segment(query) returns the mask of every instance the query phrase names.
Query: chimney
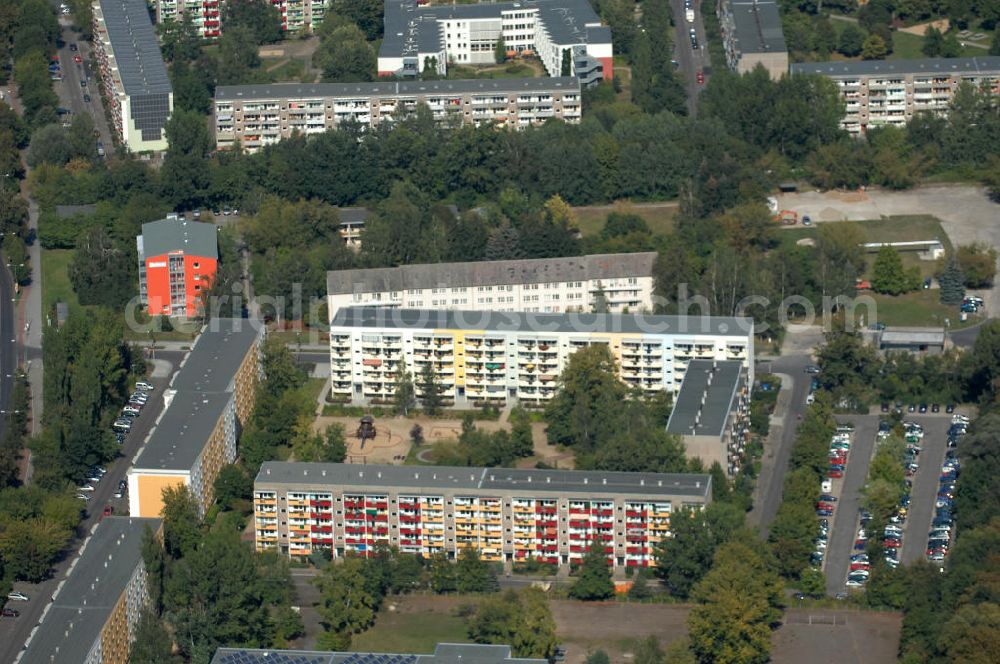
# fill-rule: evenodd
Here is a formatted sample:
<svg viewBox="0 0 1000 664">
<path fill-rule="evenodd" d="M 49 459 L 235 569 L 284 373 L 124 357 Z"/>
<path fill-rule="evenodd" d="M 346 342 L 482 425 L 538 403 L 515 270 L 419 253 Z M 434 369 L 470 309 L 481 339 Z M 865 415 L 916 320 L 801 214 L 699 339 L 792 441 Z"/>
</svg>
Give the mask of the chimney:
<svg viewBox="0 0 1000 664">
<path fill-rule="evenodd" d="M 321 474 L 324 478 L 326 475 L 326 470 L 324 469 L 321 470 Z"/>
</svg>

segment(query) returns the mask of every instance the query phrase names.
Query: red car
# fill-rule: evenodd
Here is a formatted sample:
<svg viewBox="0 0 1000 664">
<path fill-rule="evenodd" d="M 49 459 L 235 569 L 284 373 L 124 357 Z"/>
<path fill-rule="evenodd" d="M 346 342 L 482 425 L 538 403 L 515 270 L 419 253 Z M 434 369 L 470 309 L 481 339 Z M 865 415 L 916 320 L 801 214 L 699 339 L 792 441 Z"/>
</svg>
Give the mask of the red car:
<svg viewBox="0 0 1000 664">
<path fill-rule="evenodd" d="M 705 80 L 704 75 L 702 71 L 698 71 L 696 75 L 696 79 L 698 84 L 704 84 Z"/>
<path fill-rule="evenodd" d="M 831 456 L 829 460 L 831 465 L 846 465 L 847 461 L 846 456 Z"/>
<path fill-rule="evenodd" d="M 851 571 L 863 570 L 864 571 L 869 571 L 870 567 L 869 563 L 858 561 L 860 562 L 855 562 L 851 563 L 850 568 Z"/>
<path fill-rule="evenodd" d="M 19 611 L 12 609 L 8 608 L 4 608 L 0 614 L 4 617 L 10 617 L 15 618 L 19 616 Z"/>
<path fill-rule="evenodd" d="M 112 516 L 114 509 L 112 505 L 106 505 L 103 510 L 102 517 L 102 518 Z"/>
<path fill-rule="evenodd" d="M 844 475 L 843 471 L 838 469 L 832 469 L 828 471 L 828 478 L 842 478 Z"/>
<path fill-rule="evenodd" d="M 888 538 L 883 541 L 883 546 L 887 548 L 897 548 L 901 547 L 901 540 L 893 538 Z"/>
<path fill-rule="evenodd" d="M 74 59 L 74 62 L 79 63 L 77 64 L 82 63 L 82 57 L 79 55 L 75 55 L 73 59 Z"/>
</svg>

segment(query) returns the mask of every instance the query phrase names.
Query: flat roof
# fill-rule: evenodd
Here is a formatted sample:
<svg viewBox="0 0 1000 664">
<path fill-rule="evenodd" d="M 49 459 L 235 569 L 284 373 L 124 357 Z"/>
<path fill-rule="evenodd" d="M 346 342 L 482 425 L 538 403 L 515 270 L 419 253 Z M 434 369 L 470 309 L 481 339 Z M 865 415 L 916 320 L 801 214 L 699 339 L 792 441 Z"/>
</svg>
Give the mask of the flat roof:
<svg viewBox="0 0 1000 664">
<path fill-rule="evenodd" d="M 600 493 L 645 496 L 669 495 L 708 498 L 710 489 L 710 476 L 706 474 L 681 474 L 559 470 L 434 466 L 398 466 L 394 465 L 282 462 L 270 461 L 262 464 L 254 485 L 292 484 L 314 484 L 371 489 L 429 490 L 510 491 L 543 490 L 547 492 L 590 494 Z"/>
<path fill-rule="evenodd" d="M 78 664 L 85 659 L 94 642 L 98 640 L 103 628 L 142 559 L 141 549 L 143 533 L 147 525 L 155 532 L 160 528 L 160 519 L 120 517 L 107 517 L 100 521 L 85 545 L 48 611 L 31 638 L 30 644 L 20 660 L 21 664 Z M 34 601 L 46 601 L 41 597 L 35 597 Z"/>
<path fill-rule="evenodd" d="M 188 471 L 194 464 L 230 401 L 236 371 L 262 332 L 261 324 L 247 319 L 212 319 L 205 327 L 172 380 L 170 386 L 162 398 L 170 400 L 135 462 L 134 469 L 150 469 Z"/>
<path fill-rule="evenodd" d="M 327 272 L 327 294 L 344 294 L 374 292 L 386 292 L 443 287 L 469 287 L 508 284 L 526 284 L 637 277 L 651 277 L 657 256 L 656 252 L 620 254 L 600 254 L 572 257 L 406 265 L 392 268 L 354 269 Z"/>
<path fill-rule="evenodd" d="M 743 367 L 740 361 L 717 361 L 697 359 L 690 361 L 667 424 L 667 431 L 672 434 L 689 435 L 722 436 L 738 390 L 743 379 Z"/>
<path fill-rule="evenodd" d="M 929 58 L 902 60 L 880 60 L 817 62 L 811 63 L 792 63 L 789 71 L 793 74 L 817 74 L 832 77 L 843 76 L 933 74 L 938 73 L 949 74 L 977 74 L 1000 73 L 1000 56 L 976 56 L 955 58 Z"/>
<path fill-rule="evenodd" d="M 379 52 L 380 57 L 414 56 L 421 52 L 438 51 L 444 48 L 439 21 L 458 20 L 493 19 L 500 20 L 503 12 L 520 10 L 534 12 L 553 43 L 563 45 L 588 42 L 587 28 L 592 25 L 600 25 L 600 19 L 587 0 L 521 0 L 517 2 L 487 2 L 472 4 L 446 4 L 417 6 L 416 0 L 386 0 L 384 11 L 384 37 Z M 610 34 L 599 33 L 598 38 L 610 40 Z"/>
<path fill-rule="evenodd" d="M 130 96 L 170 93 L 172 89 L 145 0 L 97 0 L 103 15 L 112 49 L 125 92 Z"/>
<path fill-rule="evenodd" d="M 880 344 L 887 344 L 911 345 L 918 344 L 943 345 L 945 340 L 945 332 L 943 328 L 894 328 L 896 327 L 883 330 L 880 335 Z"/>
<path fill-rule="evenodd" d="M 507 645 L 461 644 L 438 643 L 433 654 L 409 654 L 389 653 L 300 651 L 233 648 L 218 648 L 210 664 L 498 664 L 502 662 L 512 664 L 543 664 L 546 660 L 513 657 L 511 647 Z"/>
<path fill-rule="evenodd" d="M 734 38 L 741 53 L 779 53 L 787 50 L 783 32 L 781 17 L 775 0 L 731 0 L 730 3 L 734 25 Z"/>
<path fill-rule="evenodd" d="M 218 259 L 218 228 L 213 223 L 173 219 L 164 219 L 143 224 L 141 236 L 143 255 L 147 258 L 180 251 L 187 255 Z"/>
<path fill-rule="evenodd" d="M 507 332 L 605 334 L 696 335 L 724 336 L 745 339 L 753 333 L 753 318 L 698 316 L 674 316 L 637 314 L 549 313 L 416 309 L 396 309 L 384 307 L 340 307 L 332 319 L 331 327 L 382 328 L 424 330 L 468 330 L 494 332 Z"/>
<path fill-rule="evenodd" d="M 269 99 L 300 99 L 319 98 L 392 97 L 449 94 L 543 91 L 580 91 L 579 78 L 571 77 L 534 77 L 530 78 L 437 80 L 431 81 L 391 81 L 344 83 L 285 83 L 218 86 L 215 93 L 215 101 L 227 101 Z"/>
</svg>

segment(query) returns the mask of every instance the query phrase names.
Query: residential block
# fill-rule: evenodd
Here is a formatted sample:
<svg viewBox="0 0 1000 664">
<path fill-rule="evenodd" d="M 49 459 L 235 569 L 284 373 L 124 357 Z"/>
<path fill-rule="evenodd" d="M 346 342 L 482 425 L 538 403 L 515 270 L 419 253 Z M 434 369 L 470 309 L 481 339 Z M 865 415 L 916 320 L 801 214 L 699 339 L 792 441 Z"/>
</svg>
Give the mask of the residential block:
<svg viewBox="0 0 1000 664">
<path fill-rule="evenodd" d="M 413 377 L 420 397 L 419 377 L 429 363 L 445 403 L 461 409 L 487 404 L 543 407 L 559 390 L 558 380 L 574 352 L 589 345 L 605 345 L 615 359 L 619 379 L 646 396 L 679 391 L 691 359 L 738 360 L 753 379 L 753 321 L 749 318 L 662 316 L 632 314 L 545 313 L 395 309 L 368 307 L 347 307 L 337 310 L 330 325 L 330 398 L 357 406 L 392 402 L 400 364 Z"/>
<path fill-rule="evenodd" d="M 406 265 L 398 267 L 331 271 L 327 273 L 328 307 L 331 316 L 344 306 L 372 306 L 415 309 L 464 309 L 559 313 L 571 311 L 592 311 L 597 302 L 610 313 L 648 312 L 653 309 L 655 251 L 626 254 L 596 254 L 577 257 Z"/>
<path fill-rule="evenodd" d="M 202 298 L 209 290 L 217 271 L 218 257 L 217 228 L 215 224 L 182 220 L 175 217 L 143 224 L 142 233 L 136 239 L 139 268 L 139 289 L 141 301 L 149 314 L 184 317 L 198 315 L 202 308 Z"/>
<path fill-rule="evenodd" d="M 995 95 L 1000 95 L 1000 56 L 978 56 L 976 57 L 846 62 L 796 63 L 789 68 L 792 74 L 812 74 L 826 76 L 837 84 L 845 103 L 845 113 L 841 126 L 853 134 L 863 134 L 871 127 L 887 126 L 903 127 L 918 113 L 924 111 L 940 115 L 946 114 L 960 84 L 966 83 Z"/>
<path fill-rule="evenodd" d="M 96 0 L 93 4 L 93 45 L 101 80 L 108 98 L 108 110 L 117 139 L 124 148 L 134 152 L 161 151 L 168 148 L 165 132 L 166 123 L 173 109 L 173 93 L 145 0 Z"/>
<path fill-rule="evenodd" d="M 577 124 L 582 116 L 581 81 L 572 77 L 495 79 L 357 83 L 291 83 L 227 86 L 217 86 L 214 104 L 215 143 L 220 149 L 233 148 L 237 143 L 250 152 L 296 134 L 318 134 L 352 122 L 370 130 L 413 114 L 419 105 L 426 105 L 435 119 L 443 123 L 521 128 L 542 123 L 553 117 Z"/>
<path fill-rule="evenodd" d="M 717 10 L 727 61 L 732 70 L 741 74 L 751 72 L 759 65 L 763 66 L 773 79 L 779 79 L 788 72 L 789 59 L 777 0 L 719 0 Z M 703 44 L 701 48 L 707 48 L 708 44 Z"/>
<path fill-rule="evenodd" d="M 155 0 L 154 4 L 157 24 L 172 21 L 181 22 L 185 16 L 189 17 L 197 35 L 204 39 L 215 39 L 221 35 L 221 12 L 225 4 L 224 0 Z"/>
<path fill-rule="evenodd" d="M 25 646 L 14 660 L 15 664 L 128 664 L 131 646 L 136 637 L 136 630 L 143 607 L 149 602 L 146 571 L 142 555 L 143 536 L 147 526 L 157 535 L 161 528 L 161 520 L 123 517 L 106 517 L 98 523 L 83 544 L 65 580 L 59 586 Z M 49 597 L 36 597 L 33 601 L 47 602 Z"/>
<path fill-rule="evenodd" d="M 453 3 L 432 5 L 415 0 L 385 0 L 384 36 L 378 55 L 378 72 L 380 76 L 416 77 L 426 70 L 445 76 L 450 65 L 495 64 L 495 49 L 501 39 L 508 54 L 538 55 L 549 76 L 577 76 L 586 86 L 614 76 L 611 30 L 603 25 L 588 0 L 520 0 L 516 2 Z"/>
<path fill-rule="evenodd" d="M 263 378 L 262 347 L 265 331 L 263 323 L 247 319 L 211 319 L 198 337 L 162 396 L 165 406 L 153 430 L 138 452 L 128 473 L 129 514 L 138 517 L 159 517 L 163 507 L 162 493 L 165 488 L 183 485 L 191 489 L 203 514 L 214 501 L 214 482 L 223 466 L 236 461 L 237 440 L 253 409 L 258 385 Z"/>
<path fill-rule="evenodd" d="M 427 556 L 442 552 L 455 559 L 462 550 L 475 548 L 484 560 L 522 562 L 532 558 L 554 564 L 580 563 L 592 542 L 602 543 L 611 565 L 643 568 L 654 565 L 654 546 L 669 534 L 671 513 L 683 507 L 701 508 L 710 502 L 712 478 L 708 475 L 556 470 L 264 462 L 254 484 L 254 527 L 257 550 L 276 549 L 294 559 L 302 559 L 315 551 L 328 550 L 335 556 L 350 554 L 370 556 L 378 546 L 397 546 L 401 552 Z"/>
</svg>

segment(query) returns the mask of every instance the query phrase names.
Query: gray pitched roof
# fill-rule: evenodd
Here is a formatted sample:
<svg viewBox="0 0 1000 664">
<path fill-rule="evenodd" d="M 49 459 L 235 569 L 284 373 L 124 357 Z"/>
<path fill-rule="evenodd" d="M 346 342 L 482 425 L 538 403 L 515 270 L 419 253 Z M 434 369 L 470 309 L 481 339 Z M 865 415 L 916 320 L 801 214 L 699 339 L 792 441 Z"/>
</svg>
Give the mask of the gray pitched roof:
<svg viewBox="0 0 1000 664">
<path fill-rule="evenodd" d="M 363 465 L 330 463 L 270 462 L 262 464 L 254 485 L 260 487 L 276 484 L 313 484 L 371 489 L 386 488 L 421 490 L 435 489 L 488 491 L 535 490 L 568 493 L 638 495 L 667 495 L 708 497 L 710 489 L 710 476 L 701 474 L 634 473 L 630 472 L 488 468 L 476 467 L 423 466 L 419 467 L 372 464 Z"/>
<path fill-rule="evenodd" d="M 721 436 L 743 378 L 743 369 L 741 361 L 732 361 L 691 360 L 667 424 L 667 432 L 682 435 L 702 435 Z"/>
<path fill-rule="evenodd" d="M 577 333 L 582 335 L 623 333 L 656 335 L 660 334 L 732 336 L 745 339 L 753 330 L 753 318 L 698 316 L 674 316 L 631 314 L 547 313 L 483 311 L 394 309 L 382 307 L 341 307 L 332 319 L 331 327 L 382 328 L 421 330 L 449 329 L 506 332 L 554 332 Z"/>
<path fill-rule="evenodd" d="M 101 8 L 125 91 L 130 96 L 171 92 L 171 86 L 145 0 L 98 0 Z"/>
<path fill-rule="evenodd" d="M 880 343 L 887 344 L 914 345 L 922 344 L 933 345 L 943 345 L 945 340 L 945 333 L 944 328 L 920 327 L 893 327 L 882 330 L 879 337 Z"/>
<path fill-rule="evenodd" d="M 142 535 L 147 524 L 155 533 L 160 527 L 160 519 L 120 517 L 107 517 L 100 522 L 86 543 L 69 575 L 56 596 L 51 607 L 42 620 L 21 660 L 21 664 L 78 664 L 84 660 L 111 614 L 142 558 L 141 553 Z M 44 597 L 35 597 L 33 601 L 46 601 Z"/>
<path fill-rule="evenodd" d="M 218 258 L 218 228 L 210 222 L 165 219 L 142 224 L 142 252 L 145 258 L 180 251 L 187 255 L 214 258 Z"/>
<path fill-rule="evenodd" d="M 953 74 L 1000 74 L 1000 56 L 976 56 L 956 58 L 928 58 L 904 60 L 894 60 L 840 61 L 809 63 L 792 63 L 789 71 L 793 74 L 818 74 L 831 77 L 837 76 L 932 74 L 936 73 Z"/>
<path fill-rule="evenodd" d="M 354 652 L 335 652 L 268 650 L 233 648 L 218 648 L 210 664 L 501 664 L 542 664 L 547 660 L 516 658 L 512 656 L 511 647 L 506 645 L 463 644 L 442 644 L 436 646 L 434 654 L 393 654 Z"/>
<path fill-rule="evenodd" d="M 136 469 L 190 470 L 200 454 L 231 398 L 234 376 L 242 361 L 261 334 L 260 324 L 248 319 L 212 319 L 201 334 L 171 382 L 169 391 L 162 396 L 170 401 L 135 462 Z"/>
<path fill-rule="evenodd" d="M 772 0 L 732 0 L 731 5 L 735 28 L 735 38 L 741 53 L 761 53 L 782 52 L 787 50 L 783 32 L 782 23 L 776 2 Z"/>
<path fill-rule="evenodd" d="M 610 40 L 610 32 L 588 35 L 587 24 L 599 24 L 600 20 L 587 0 L 521 0 L 517 2 L 491 2 L 471 4 L 417 6 L 416 0 L 386 0 L 384 14 L 384 38 L 378 54 L 382 57 L 395 57 L 439 50 L 444 46 L 438 20 L 501 18 L 501 12 L 517 9 L 536 9 L 541 23 L 553 42 L 557 44 L 587 43 L 589 39 Z"/>
<path fill-rule="evenodd" d="M 535 77 L 526 78 L 413 81 L 391 81 L 348 83 L 288 83 L 217 86 L 215 96 L 216 101 L 227 101 L 269 99 L 297 99 L 331 97 L 335 98 L 421 96 L 419 95 L 481 93 L 511 93 L 537 91 L 579 91 L 580 83 L 576 77 Z"/>
<path fill-rule="evenodd" d="M 327 275 L 327 288 L 329 294 L 365 293 L 442 287 L 470 287 L 507 284 L 525 284 L 651 276 L 657 254 L 653 252 L 623 254 L 599 254 L 576 257 L 490 261 L 409 265 L 392 268 L 361 269 L 330 271 Z"/>
</svg>

